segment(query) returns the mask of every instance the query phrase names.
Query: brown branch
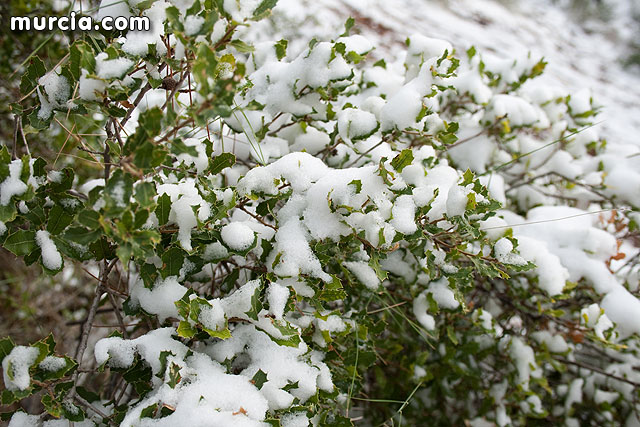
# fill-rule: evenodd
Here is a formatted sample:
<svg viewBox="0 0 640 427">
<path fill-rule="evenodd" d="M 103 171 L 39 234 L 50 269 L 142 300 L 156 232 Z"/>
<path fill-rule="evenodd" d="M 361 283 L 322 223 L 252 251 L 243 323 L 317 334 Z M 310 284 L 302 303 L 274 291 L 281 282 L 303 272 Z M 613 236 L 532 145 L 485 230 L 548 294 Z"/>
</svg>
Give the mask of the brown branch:
<svg viewBox="0 0 640 427">
<path fill-rule="evenodd" d="M 634 386 L 634 387 L 638 388 L 640 387 L 640 383 L 632 381 L 626 378 L 611 374 L 597 367 L 589 365 L 579 362 L 572 361 L 558 357 L 554 358 L 560 362 L 575 366 L 592 371 L 607 377 L 623 382 L 627 383 Z"/>
<path fill-rule="evenodd" d="M 255 219 L 263 225 L 277 231 L 278 229 L 277 227 L 265 222 L 261 217 L 249 211 L 243 206 L 238 206 L 240 210 L 241 210 L 249 215 L 253 218 Z"/>
</svg>

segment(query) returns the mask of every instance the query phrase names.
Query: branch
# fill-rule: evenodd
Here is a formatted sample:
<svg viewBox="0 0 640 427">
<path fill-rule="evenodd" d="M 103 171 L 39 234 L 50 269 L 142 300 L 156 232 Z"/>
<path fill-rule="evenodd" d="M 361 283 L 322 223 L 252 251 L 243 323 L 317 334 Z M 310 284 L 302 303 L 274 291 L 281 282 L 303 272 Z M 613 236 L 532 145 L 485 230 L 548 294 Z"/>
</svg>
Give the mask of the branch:
<svg viewBox="0 0 640 427">
<path fill-rule="evenodd" d="M 579 362 L 572 361 L 558 357 L 554 358 L 560 362 L 575 366 L 595 372 L 607 377 L 623 382 L 630 384 L 637 388 L 640 388 L 640 383 L 629 380 L 626 378 L 611 374 L 597 367 L 589 365 Z"/>
</svg>

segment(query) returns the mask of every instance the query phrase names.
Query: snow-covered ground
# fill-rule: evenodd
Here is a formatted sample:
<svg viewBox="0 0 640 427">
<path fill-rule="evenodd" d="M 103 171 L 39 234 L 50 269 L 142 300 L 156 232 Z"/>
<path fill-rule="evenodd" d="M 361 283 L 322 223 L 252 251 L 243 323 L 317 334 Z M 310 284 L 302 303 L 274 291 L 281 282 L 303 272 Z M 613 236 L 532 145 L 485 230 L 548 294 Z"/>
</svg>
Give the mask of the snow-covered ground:
<svg viewBox="0 0 640 427">
<path fill-rule="evenodd" d="M 357 29 L 378 46 L 378 56 L 388 57 L 403 51 L 405 39 L 413 33 L 448 40 L 461 52 L 474 44 L 480 51 L 490 52 L 501 58 L 518 57 L 529 53 L 543 56 L 548 63 L 546 71 L 540 79 L 551 85 L 561 86 L 572 92 L 584 89 L 591 90 L 595 100 L 603 106 L 602 113 L 599 117 L 602 134 L 611 142 L 640 144 L 640 68 L 624 68 L 622 64 L 629 41 L 638 36 L 637 21 L 633 21 L 633 14 L 640 12 L 640 0 L 606 0 L 602 2 L 609 12 L 607 22 L 594 19 L 580 21 L 565 2 L 546 0 L 324 0 L 280 0 L 274 11 L 274 20 L 279 32 L 292 41 L 294 49 L 306 47 L 306 40 L 286 36 L 303 33 L 323 39 L 333 38 L 342 32 L 344 22 L 350 16 L 355 17 Z"/>
</svg>

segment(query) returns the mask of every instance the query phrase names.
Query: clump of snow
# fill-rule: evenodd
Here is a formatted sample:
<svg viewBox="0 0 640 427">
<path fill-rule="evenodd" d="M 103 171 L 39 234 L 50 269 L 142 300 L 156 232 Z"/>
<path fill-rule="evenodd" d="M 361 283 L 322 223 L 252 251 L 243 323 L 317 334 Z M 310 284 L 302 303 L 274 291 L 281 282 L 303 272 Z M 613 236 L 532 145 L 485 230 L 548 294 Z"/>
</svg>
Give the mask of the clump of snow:
<svg viewBox="0 0 640 427">
<path fill-rule="evenodd" d="M 223 259 L 227 257 L 229 253 L 226 247 L 222 243 L 218 242 L 213 242 L 205 246 L 205 250 L 202 258 L 206 261 L 211 261 L 221 259 Z"/>
<path fill-rule="evenodd" d="M 448 282 L 446 278 L 441 279 L 430 283 L 428 288 L 427 293 L 431 294 L 434 300 L 438 305 L 439 307 L 447 309 L 455 309 L 459 307 L 459 302 L 456 300 L 455 295 L 449 287 Z"/>
<path fill-rule="evenodd" d="M 372 267 L 369 266 L 368 263 L 361 261 L 351 261 L 347 262 L 344 262 L 343 265 L 356 276 L 357 279 L 368 288 L 374 290 L 378 288 L 380 284 L 380 281 Z"/>
<path fill-rule="evenodd" d="M 562 353 L 567 352 L 569 348 L 566 342 L 562 336 L 558 334 L 553 334 L 550 332 L 545 330 L 543 331 L 537 331 L 532 334 L 533 338 L 540 343 L 544 343 L 549 351 L 555 353 Z"/>
<path fill-rule="evenodd" d="M 246 225 L 239 222 L 233 222 L 222 227 L 221 232 L 221 236 L 226 246 L 233 250 L 243 251 L 251 247 L 255 240 L 255 236 L 253 230 Z"/>
<path fill-rule="evenodd" d="M 201 323 L 207 328 L 215 331 L 223 328 L 226 320 L 223 306 L 219 298 L 208 301 L 211 307 L 203 307 L 200 313 L 198 318 Z"/>
<path fill-rule="evenodd" d="M 40 427 L 40 417 L 37 415 L 29 415 L 21 411 L 17 411 L 11 418 L 11 421 L 9 422 L 8 427 Z"/>
<path fill-rule="evenodd" d="M 310 421 L 305 412 L 294 412 L 286 414 L 281 418 L 280 422 L 282 427 L 308 427 Z"/>
<path fill-rule="evenodd" d="M 413 234 L 417 229 L 417 225 L 415 221 L 415 215 L 416 207 L 412 195 L 400 195 L 395 201 L 392 210 L 393 219 L 390 222 L 395 229 L 401 233 L 406 234 Z"/>
<path fill-rule="evenodd" d="M 25 390 L 30 387 L 31 379 L 29 369 L 39 356 L 39 351 L 36 347 L 16 346 L 11 351 L 2 361 L 3 375 L 4 383 L 7 389 L 11 391 Z"/>
<path fill-rule="evenodd" d="M 82 69 L 78 89 L 78 94 L 81 99 L 89 101 L 96 101 L 98 98 L 96 94 L 100 93 L 105 91 L 107 85 L 104 81 L 89 77 L 88 76 L 88 72 L 86 69 Z"/>
<path fill-rule="evenodd" d="M 51 72 L 41 77 L 38 81 L 39 85 L 43 86 L 46 94 L 49 101 L 55 105 L 61 105 L 69 99 L 70 93 L 70 87 L 69 83 L 65 77 L 54 72 Z"/>
<path fill-rule="evenodd" d="M 164 22 L 166 18 L 166 8 L 170 6 L 170 3 L 163 1 L 156 1 L 149 8 L 144 10 L 142 15 L 148 17 L 150 21 L 150 31 L 140 31 L 136 30 L 127 32 L 124 43 L 122 45 L 122 50 L 131 55 L 145 56 L 149 51 L 149 45 L 155 45 L 157 55 L 166 55 L 167 49 L 160 37 L 164 34 Z"/>
<path fill-rule="evenodd" d="M 274 282 L 269 285 L 267 292 L 267 300 L 269 304 L 269 311 L 274 315 L 276 319 L 282 319 L 287 301 L 288 301 L 290 292 L 288 287 L 282 285 Z"/>
<path fill-rule="evenodd" d="M 40 247 L 43 265 L 48 269 L 54 271 L 58 270 L 62 267 L 63 259 L 55 244 L 51 239 L 49 232 L 42 230 L 37 230 L 35 238 L 36 244 Z"/>
<path fill-rule="evenodd" d="M 137 280 L 130 291 L 131 302 L 135 305 L 139 306 L 148 313 L 157 315 L 161 323 L 167 318 L 170 317 L 179 318 L 177 309 L 174 302 L 182 298 L 187 291 L 187 288 L 180 284 L 175 276 L 170 276 L 163 280 L 159 279 L 154 285 L 152 289 L 146 288 L 142 280 Z"/>
<path fill-rule="evenodd" d="M 198 225 L 198 220 L 203 221 L 209 218 L 211 211 L 209 203 L 204 200 L 200 194 L 196 186 L 196 182 L 193 178 L 189 178 L 177 184 L 168 183 L 157 185 L 157 193 L 159 197 L 164 194 L 168 194 L 172 203 L 169 215 L 169 221 L 177 225 L 179 229 L 178 234 L 178 239 L 182 247 L 188 251 L 192 251 L 191 236 L 191 231 Z M 198 206 L 197 217 L 193 210 L 192 206 Z"/>
<path fill-rule="evenodd" d="M 188 15 L 185 20 L 184 25 L 185 35 L 192 36 L 198 34 L 204 23 L 204 18 L 196 15 Z"/>
<path fill-rule="evenodd" d="M 426 290 L 413 300 L 413 311 L 419 323 L 427 330 L 431 331 L 435 329 L 435 318 L 427 313 L 429 306 L 426 295 Z"/>
<path fill-rule="evenodd" d="M 613 327 L 613 324 L 609 318 L 596 302 L 582 309 L 580 313 L 581 321 L 583 323 L 588 327 L 593 329 L 597 336 L 602 339 L 605 339 L 604 332 Z"/>
<path fill-rule="evenodd" d="M 13 160 L 9 165 L 9 174 L 0 185 L 0 205 L 4 206 L 8 205 L 12 197 L 24 194 L 28 187 L 20 178 L 23 164 L 21 160 Z"/>
<path fill-rule="evenodd" d="M 133 61 L 127 58 L 121 57 L 113 59 L 108 59 L 107 53 L 103 52 L 96 56 L 96 68 L 97 76 L 104 79 L 121 78 L 127 71 L 133 67 L 134 63 Z"/>
<path fill-rule="evenodd" d="M 369 136 L 378 128 L 378 123 L 375 116 L 371 113 L 357 109 L 352 108 L 348 108 L 338 113 L 338 128 L 339 134 L 345 141 L 349 141 Z"/>
<path fill-rule="evenodd" d="M 496 259 L 500 262 L 504 264 L 520 266 L 526 265 L 527 261 L 521 256 L 512 252 L 513 250 L 513 243 L 509 239 L 505 238 L 501 238 L 495 243 L 494 248 L 494 252 Z"/>
<path fill-rule="evenodd" d="M 529 381 L 531 376 L 538 377 L 542 374 L 538 367 L 535 358 L 535 354 L 532 348 L 526 344 L 521 338 L 513 336 L 510 340 L 510 355 L 516 366 L 519 378 L 519 382 L 526 391 L 529 387 Z"/>
<path fill-rule="evenodd" d="M 66 366 L 66 360 L 61 357 L 51 356 L 47 356 L 38 364 L 39 368 L 46 371 L 53 372 L 60 370 Z"/>
</svg>

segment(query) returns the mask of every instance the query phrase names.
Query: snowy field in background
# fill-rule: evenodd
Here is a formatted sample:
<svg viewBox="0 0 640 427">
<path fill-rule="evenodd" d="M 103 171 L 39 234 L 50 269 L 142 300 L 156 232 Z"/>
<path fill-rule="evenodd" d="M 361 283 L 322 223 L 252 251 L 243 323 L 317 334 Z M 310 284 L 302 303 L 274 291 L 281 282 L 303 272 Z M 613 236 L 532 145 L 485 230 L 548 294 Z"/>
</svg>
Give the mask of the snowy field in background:
<svg viewBox="0 0 640 427">
<path fill-rule="evenodd" d="M 474 44 L 481 52 L 490 52 L 501 58 L 521 57 L 529 53 L 544 56 L 548 63 L 545 73 L 538 79 L 553 86 L 561 86 L 571 91 L 590 90 L 595 100 L 604 106 L 598 120 L 602 122 L 600 130 L 610 142 L 640 144 L 640 68 L 624 68 L 620 62 L 627 53 L 628 42 L 638 36 L 637 21 L 633 21 L 632 14 L 640 12 L 640 1 L 626 0 L 604 0 L 610 8 L 611 17 L 607 23 L 592 19 L 578 24 L 575 16 L 571 16 L 565 7 L 547 0 L 457 0 L 451 1 L 421 0 L 280 0 L 273 13 L 278 33 L 290 40 L 294 48 L 302 49 L 307 43 L 293 35 L 303 33 L 323 39 L 334 38 L 343 31 L 343 23 L 350 16 L 355 17 L 357 28 L 379 48 L 372 55 L 388 57 L 403 51 L 405 39 L 413 33 L 448 40 L 461 52 Z M 273 25 L 265 21 L 259 25 Z"/>
</svg>

